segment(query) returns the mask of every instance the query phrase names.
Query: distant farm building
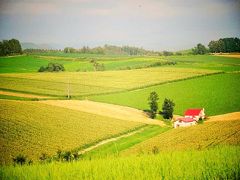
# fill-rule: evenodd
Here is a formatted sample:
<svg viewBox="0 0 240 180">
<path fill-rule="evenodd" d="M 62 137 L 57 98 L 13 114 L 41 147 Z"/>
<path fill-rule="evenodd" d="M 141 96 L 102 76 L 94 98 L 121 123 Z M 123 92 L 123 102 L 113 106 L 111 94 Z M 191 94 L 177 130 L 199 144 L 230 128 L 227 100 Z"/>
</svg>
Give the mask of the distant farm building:
<svg viewBox="0 0 240 180">
<path fill-rule="evenodd" d="M 174 128 L 181 127 L 185 127 L 195 125 L 199 119 L 204 119 L 205 117 L 205 115 L 204 108 L 202 109 L 189 109 L 185 111 L 184 116 L 184 117 L 177 118 L 177 119 L 174 123 Z"/>
</svg>

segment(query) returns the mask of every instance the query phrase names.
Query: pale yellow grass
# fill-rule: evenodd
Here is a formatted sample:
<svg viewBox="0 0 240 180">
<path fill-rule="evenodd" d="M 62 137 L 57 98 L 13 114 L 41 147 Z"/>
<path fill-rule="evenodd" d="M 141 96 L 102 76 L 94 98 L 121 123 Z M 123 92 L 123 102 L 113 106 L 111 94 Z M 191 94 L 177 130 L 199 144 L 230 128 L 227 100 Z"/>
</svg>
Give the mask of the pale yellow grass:
<svg viewBox="0 0 240 180">
<path fill-rule="evenodd" d="M 29 94 L 27 94 L 14 92 L 1 91 L 0 89 L 0 95 L 14 96 L 17 97 L 32 98 L 37 98 L 41 99 L 45 98 L 49 98 L 50 97 L 44 96 L 35 95 Z"/>
<path fill-rule="evenodd" d="M 227 57 L 240 58 L 240 54 L 239 53 L 237 54 L 221 53 L 215 53 L 212 55 L 218 56 Z"/>
<path fill-rule="evenodd" d="M 145 113 L 143 111 L 128 107 L 110 104 L 105 103 L 95 102 L 87 100 L 49 100 L 45 101 L 40 101 L 40 103 L 44 103 L 50 105 L 62 107 L 70 109 L 77 110 L 94 114 L 110 117 L 128 121 L 132 121 L 139 122 L 147 124 L 152 124 L 157 125 L 164 126 L 164 123 L 158 120 L 154 120 L 147 117 Z"/>
<path fill-rule="evenodd" d="M 236 120 L 240 120 L 240 112 L 232 112 L 234 113 L 230 113 L 219 115 L 209 117 L 209 118 L 206 122 L 222 121 L 229 121 Z"/>
</svg>

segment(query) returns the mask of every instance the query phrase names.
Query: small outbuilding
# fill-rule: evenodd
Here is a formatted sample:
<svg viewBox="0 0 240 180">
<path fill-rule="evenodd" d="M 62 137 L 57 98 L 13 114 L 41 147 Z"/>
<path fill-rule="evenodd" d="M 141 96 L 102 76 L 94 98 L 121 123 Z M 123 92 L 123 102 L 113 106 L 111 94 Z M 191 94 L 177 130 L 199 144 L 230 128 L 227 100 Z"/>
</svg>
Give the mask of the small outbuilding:
<svg viewBox="0 0 240 180">
<path fill-rule="evenodd" d="M 189 126 L 196 125 L 197 121 L 200 119 L 204 119 L 205 117 L 205 115 L 204 108 L 200 109 L 189 109 L 185 111 L 184 116 L 184 117 L 177 118 L 177 119 L 174 123 L 174 128 L 181 127 L 185 127 Z"/>
</svg>

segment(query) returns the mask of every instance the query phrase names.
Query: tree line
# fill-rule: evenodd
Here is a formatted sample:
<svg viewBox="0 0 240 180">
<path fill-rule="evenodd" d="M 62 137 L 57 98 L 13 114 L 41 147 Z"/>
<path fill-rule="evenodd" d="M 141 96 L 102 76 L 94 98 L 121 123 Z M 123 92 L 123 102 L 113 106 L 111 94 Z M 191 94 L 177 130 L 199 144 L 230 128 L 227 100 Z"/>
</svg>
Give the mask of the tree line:
<svg viewBox="0 0 240 180">
<path fill-rule="evenodd" d="M 240 39 L 238 38 L 222 38 L 220 39 L 215 41 L 213 40 L 209 42 L 208 47 L 210 49 L 208 49 L 203 45 L 201 43 L 197 44 L 197 46 L 192 49 L 192 53 L 195 54 L 206 54 L 210 52 L 211 53 L 227 53 L 236 52 L 240 52 Z"/>
<path fill-rule="evenodd" d="M 67 47 L 62 50 L 66 53 L 74 53 L 99 54 L 106 54 L 123 55 L 159 55 L 159 52 L 146 50 L 142 48 L 127 46 L 122 46 L 122 47 L 111 45 L 104 45 L 103 47 L 99 47 L 91 48 L 87 46 L 83 46 L 82 48 L 78 49 L 76 49 L 72 47 Z"/>
<path fill-rule="evenodd" d="M 19 40 L 15 39 L 9 39 L 11 40 L 6 40 L 0 41 L 0 56 L 5 56 L 9 55 L 22 54 L 22 48 L 20 43 Z"/>
</svg>

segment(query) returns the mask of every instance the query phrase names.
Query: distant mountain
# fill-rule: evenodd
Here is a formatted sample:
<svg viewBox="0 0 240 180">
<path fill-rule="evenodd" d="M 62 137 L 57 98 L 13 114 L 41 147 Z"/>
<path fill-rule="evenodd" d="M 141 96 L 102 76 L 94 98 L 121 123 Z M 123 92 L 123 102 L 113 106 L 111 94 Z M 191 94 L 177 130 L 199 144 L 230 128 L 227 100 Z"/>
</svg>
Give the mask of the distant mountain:
<svg viewBox="0 0 240 180">
<path fill-rule="evenodd" d="M 63 49 L 63 46 L 56 44 L 46 44 L 48 43 L 44 44 L 38 44 L 30 42 L 22 42 L 21 45 L 23 50 L 26 49 Z"/>
</svg>

